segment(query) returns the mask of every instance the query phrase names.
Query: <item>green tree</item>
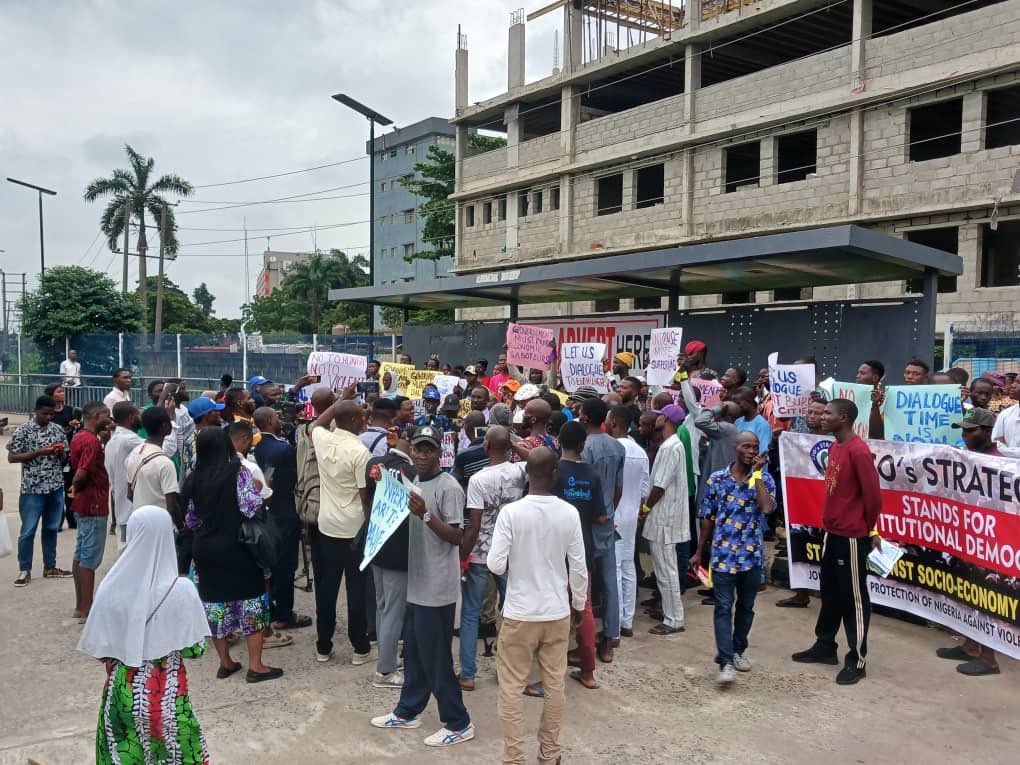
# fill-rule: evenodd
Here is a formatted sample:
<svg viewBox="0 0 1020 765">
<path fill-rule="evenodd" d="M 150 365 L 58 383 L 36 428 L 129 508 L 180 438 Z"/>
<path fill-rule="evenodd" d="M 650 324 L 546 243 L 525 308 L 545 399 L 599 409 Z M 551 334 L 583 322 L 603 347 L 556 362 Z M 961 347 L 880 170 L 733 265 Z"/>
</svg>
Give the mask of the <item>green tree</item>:
<svg viewBox="0 0 1020 765">
<path fill-rule="evenodd" d="M 78 266 L 55 266 L 46 270 L 37 291 L 26 295 L 21 304 L 23 328 L 26 334 L 41 347 L 63 351 L 64 338 L 89 333 L 128 333 L 141 331 L 141 306 L 136 296 L 122 294 L 115 283 L 102 272 Z"/>
<path fill-rule="evenodd" d="M 280 287 L 294 297 L 302 297 L 308 301 L 311 312 L 311 324 L 318 329 L 321 321 L 321 309 L 328 299 L 328 290 L 340 287 L 355 287 L 368 285 L 367 271 L 368 264 L 366 259 L 359 255 L 350 260 L 345 253 L 332 249 L 327 257 L 315 252 L 308 260 L 296 262 L 288 272 Z"/>
<path fill-rule="evenodd" d="M 195 304 L 199 306 L 208 316 L 212 317 L 215 313 L 213 306 L 215 298 L 209 290 L 205 281 L 193 290 L 192 296 Z"/>
<path fill-rule="evenodd" d="M 115 251 L 124 233 L 126 207 L 138 226 L 136 251 L 144 257 L 139 257 L 139 288 L 142 306 L 147 305 L 146 292 L 147 286 L 145 253 L 148 249 L 146 212 L 150 215 L 156 226 L 160 226 L 161 216 L 165 213 L 164 252 L 168 255 L 175 255 L 178 249 L 174 211 L 165 195 L 184 197 L 193 194 L 193 186 L 178 175 L 167 174 L 154 178 L 153 173 L 155 162 L 153 158 L 140 155 L 129 145 L 124 146 L 130 165 L 129 169 L 116 169 L 111 176 L 94 180 L 86 188 L 83 194 L 84 201 L 94 202 L 102 198 L 109 198 L 100 220 L 101 231 L 106 235 L 108 247 Z"/>
<path fill-rule="evenodd" d="M 408 311 L 408 325 L 421 325 L 439 323 L 448 323 L 453 321 L 454 315 L 453 311 L 448 309 L 417 309 Z M 392 330 L 399 331 L 403 325 L 403 310 L 395 307 L 384 307 L 381 311 L 381 317 L 384 325 Z"/>
<path fill-rule="evenodd" d="M 185 292 L 164 275 L 163 284 L 164 303 L 163 308 L 163 331 L 168 333 L 199 334 L 213 332 L 213 323 L 207 312 L 190 300 Z M 154 332 L 156 294 L 159 277 L 148 276 L 147 295 L 149 309 L 146 314 L 146 332 Z"/>
</svg>

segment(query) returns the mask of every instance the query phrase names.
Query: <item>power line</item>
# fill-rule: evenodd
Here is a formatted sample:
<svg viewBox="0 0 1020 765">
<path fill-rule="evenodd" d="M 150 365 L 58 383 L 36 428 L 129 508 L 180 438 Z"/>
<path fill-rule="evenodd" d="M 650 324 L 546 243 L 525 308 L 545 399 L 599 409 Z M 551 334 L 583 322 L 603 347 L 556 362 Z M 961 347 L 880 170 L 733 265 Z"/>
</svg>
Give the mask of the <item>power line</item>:
<svg viewBox="0 0 1020 765">
<path fill-rule="evenodd" d="M 340 166 L 367 159 L 368 155 L 361 156 L 327 164 L 268 175 L 244 179 L 216 183 L 197 185 L 192 187 L 196 189 L 221 187 L 226 186 L 235 185 L 283 177 L 330 168 Z"/>
</svg>

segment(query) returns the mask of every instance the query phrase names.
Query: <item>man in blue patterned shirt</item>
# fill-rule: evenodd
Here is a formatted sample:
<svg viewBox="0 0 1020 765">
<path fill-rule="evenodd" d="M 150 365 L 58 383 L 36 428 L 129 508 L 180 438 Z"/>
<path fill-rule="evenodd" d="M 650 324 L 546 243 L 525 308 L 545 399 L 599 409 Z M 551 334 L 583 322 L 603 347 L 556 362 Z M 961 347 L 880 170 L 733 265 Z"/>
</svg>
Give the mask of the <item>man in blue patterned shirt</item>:
<svg viewBox="0 0 1020 765">
<path fill-rule="evenodd" d="M 716 663 L 720 666 L 719 683 L 728 684 L 735 680 L 735 671 L 751 671 L 751 662 L 744 656 L 754 615 L 753 609 L 764 565 L 763 532 L 766 527 L 765 516 L 776 507 L 774 481 L 765 468 L 767 459 L 759 453 L 759 439 L 753 432 L 745 431 L 737 435 L 735 450 L 737 459 L 726 468 L 715 472 L 708 479 L 701 507 L 702 531 L 698 550 L 691 559 L 691 566 L 699 565 L 706 544 L 711 540 L 711 574 L 715 598 L 714 627 L 717 649 Z"/>
</svg>

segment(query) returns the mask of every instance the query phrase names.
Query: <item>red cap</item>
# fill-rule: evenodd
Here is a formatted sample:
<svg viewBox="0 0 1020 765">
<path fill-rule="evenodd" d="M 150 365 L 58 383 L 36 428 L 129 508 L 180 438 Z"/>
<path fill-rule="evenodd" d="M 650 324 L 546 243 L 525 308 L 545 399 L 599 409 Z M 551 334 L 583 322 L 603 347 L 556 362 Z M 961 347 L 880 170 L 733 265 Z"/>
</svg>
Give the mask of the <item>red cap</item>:
<svg viewBox="0 0 1020 765">
<path fill-rule="evenodd" d="M 707 345 L 703 342 L 699 340 L 692 340 L 686 344 L 684 350 L 686 355 L 690 355 L 697 352 L 707 350 Z"/>
</svg>

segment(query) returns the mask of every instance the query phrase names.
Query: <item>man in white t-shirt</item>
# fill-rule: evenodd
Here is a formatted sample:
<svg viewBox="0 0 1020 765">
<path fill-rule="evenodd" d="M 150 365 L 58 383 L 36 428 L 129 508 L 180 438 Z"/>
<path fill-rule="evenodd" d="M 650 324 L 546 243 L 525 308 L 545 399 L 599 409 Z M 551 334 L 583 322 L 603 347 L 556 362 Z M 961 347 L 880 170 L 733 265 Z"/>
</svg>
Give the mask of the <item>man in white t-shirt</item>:
<svg viewBox="0 0 1020 765">
<path fill-rule="evenodd" d="M 504 762 L 523 762 L 523 689 L 536 656 L 542 671 L 544 706 L 538 730 L 539 762 L 559 762 L 559 736 L 564 700 L 564 677 L 567 667 L 567 651 L 571 622 L 580 627 L 589 586 L 580 518 L 575 508 L 552 493 L 557 480 L 558 462 L 555 452 L 545 446 L 532 449 L 527 458 L 528 496 L 505 506 L 498 515 L 486 563 L 492 574 L 509 576 L 497 651 L 497 671 L 500 690 L 498 706 L 504 742 Z"/>
<path fill-rule="evenodd" d="M 178 511 L 178 483 L 176 469 L 171 459 L 163 450 L 164 439 L 173 431 L 169 413 L 164 407 L 150 407 L 142 412 L 142 424 L 147 433 L 147 440 L 131 451 L 126 460 L 125 469 L 129 483 L 128 489 L 132 507 L 137 508 L 150 505 L 165 508 L 178 525 L 183 521 L 183 514 Z M 127 519 L 122 520 L 118 515 L 118 524 L 126 523 Z"/>
<path fill-rule="evenodd" d="M 137 434 L 140 424 L 140 410 L 130 402 L 121 402 L 113 408 L 112 417 L 116 427 L 104 449 L 104 462 L 110 482 L 112 507 L 114 519 L 110 523 L 115 523 L 119 534 L 119 541 L 122 546 L 126 540 L 126 525 L 134 504 L 128 499 L 128 486 L 133 474 L 127 469 L 126 461 L 131 451 L 143 443 L 141 437 Z"/>
<path fill-rule="evenodd" d="M 104 397 L 103 402 L 111 412 L 117 403 L 131 401 L 130 391 L 132 383 L 132 376 L 131 371 L 125 368 L 120 368 L 115 370 L 112 376 L 113 380 L 113 386 L 110 392 Z"/>
<path fill-rule="evenodd" d="M 61 362 L 59 370 L 62 380 L 63 387 L 81 387 L 81 365 L 77 359 L 77 351 L 73 349 L 68 351 L 68 357 Z"/>
<path fill-rule="evenodd" d="M 1020 404 L 1001 410 L 998 414 L 992 433 L 992 438 L 1001 455 L 1011 457 L 1020 457 Z M 1020 378 L 1016 378 L 1011 381 L 1008 389 L 1010 398 L 1020 400 Z"/>
<path fill-rule="evenodd" d="M 484 438 L 483 447 L 490 464 L 470 477 L 466 493 L 467 521 L 460 548 L 461 561 L 470 561 L 462 580 L 462 599 L 460 629 L 460 686 L 466 690 L 473 690 L 475 686 L 477 644 L 480 614 L 491 574 L 486 566 L 486 558 L 497 518 L 502 507 L 521 498 L 524 494 L 527 481 L 523 463 L 509 462 L 510 434 L 505 427 L 494 425 L 489 428 Z M 501 601 L 505 593 L 506 576 L 494 576 Z"/>
</svg>

